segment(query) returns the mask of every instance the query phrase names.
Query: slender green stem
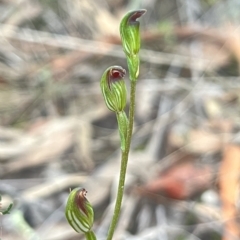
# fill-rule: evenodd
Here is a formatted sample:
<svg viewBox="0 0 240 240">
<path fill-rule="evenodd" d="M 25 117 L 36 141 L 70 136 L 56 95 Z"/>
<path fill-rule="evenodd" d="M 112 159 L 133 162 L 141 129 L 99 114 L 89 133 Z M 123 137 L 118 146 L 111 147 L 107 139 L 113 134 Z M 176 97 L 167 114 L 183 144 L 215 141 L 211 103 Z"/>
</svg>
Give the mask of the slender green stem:
<svg viewBox="0 0 240 240">
<path fill-rule="evenodd" d="M 127 136 L 127 144 L 128 148 L 127 150 L 129 153 L 130 148 L 132 135 L 133 129 L 134 118 L 135 110 L 135 103 L 136 87 L 136 80 L 131 80 L 131 84 L 130 101 L 129 118 L 129 124 Z"/>
<path fill-rule="evenodd" d="M 117 193 L 117 197 L 115 205 L 113 217 L 110 226 L 108 233 L 107 240 L 111 240 L 113 236 L 119 217 L 121 208 L 122 201 L 123 197 L 125 180 L 127 167 L 129 150 L 130 150 L 131 141 L 133 129 L 134 116 L 135 108 L 135 99 L 136 85 L 136 81 L 131 81 L 130 105 L 129 114 L 129 121 L 127 134 L 126 145 L 125 151 L 122 151 L 121 160 L 121 164 L 119 180 L 118 188 Z"/>
<path fill-rule="evenodd" d="M 88 231 L 90 232 L 85 233 L 86 240 L 97 240 L 97 239 L 93 231 Z"/>
<path fill-rule="evenodd" d="M 126 140 L 127 136 L 128 122 L 129 124 L 128 119 L 125 112 L 124 111 L 118 112 L 117 111 L 116 115 L 118 123 L 119 132 L 120 134 L 121 145 L 121 149 L 124 153 L 126 150 Z"/>
</svg>

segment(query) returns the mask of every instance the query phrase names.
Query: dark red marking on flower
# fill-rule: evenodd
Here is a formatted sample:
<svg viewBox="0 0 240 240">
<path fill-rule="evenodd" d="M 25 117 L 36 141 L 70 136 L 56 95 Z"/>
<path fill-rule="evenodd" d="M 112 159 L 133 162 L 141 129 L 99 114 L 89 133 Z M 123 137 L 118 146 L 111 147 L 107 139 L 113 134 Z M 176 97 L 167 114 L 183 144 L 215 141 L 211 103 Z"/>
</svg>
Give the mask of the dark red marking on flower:
<svg viewBox="0 0 240 240">
<path fill-rule="evenodd" d="M 119 66 L 116 66 L 114 67 L 109 70 L 108 77 L 108 85 L 111 90 L 111 83 L 113 83 L 123 79 L 126 73 L 126 70 Z"/>
<path fill-rule="evenodd" d="M 88 215 L 87 210 L 85 205 L 86 201 L 87 201 L 86 196 L 87 191 L 83 188 L 81 189 L 80 189 L 77 191 L 75 200 L 78 207 L 84 214 Z"/>
<path fill-rule="evenodd" d="M 140 9 L 142 10 L 139 10 L 131 12 L 129 17 L 128 22 L 130 24 L 134 24 L 138 22 L 137 19 L 139 18 L 146 13 L 146 10 L 144 9 Z"/>
<path fill-rule="evenodd" d="M 118 71 L 113 70 L 112 73 L 112 77 L 115 79 L 120 77 L 120 72 Z"/>
</svg>

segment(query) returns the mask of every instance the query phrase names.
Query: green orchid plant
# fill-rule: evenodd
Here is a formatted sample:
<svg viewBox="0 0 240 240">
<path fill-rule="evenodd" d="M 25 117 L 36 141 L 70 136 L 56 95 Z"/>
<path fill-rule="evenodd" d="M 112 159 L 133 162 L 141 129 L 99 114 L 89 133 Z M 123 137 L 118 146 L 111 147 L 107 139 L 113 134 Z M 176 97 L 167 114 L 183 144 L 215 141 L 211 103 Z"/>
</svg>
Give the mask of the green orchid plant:
<svg viewBox="0 0 240 240">
<path fill-rule="evenodd" d="M 145 9 L 141 9 L 128 12 L 123 18 L 120 24 L 120 33 L 122 42 L 123 50 L 126 55 L 130 81 L 130 95 L 129 112 L 128 117 L 124 110 L 127 102 L 127 90 L 124 78 L 126 74 L 126 70 L 120 66 L 112 66 L 106 69 L 101 78 L 100 85 L 103 97 L 105 101 L 107 108 L 111 111 L 115 112 L 117 120 L 121 144 L 121 164 L 117 195 L 114 211 L 112 219 L 107 236 L 107 240 L 112 240 L 116 226 L 119 218 L 124 191 L 125 179 L 133 129 L 135 106 L 135 101 L 136 85 L 139 72 L 139 67 L 140 61 L 139 57 L 140 43 L 140 36 L 139 32 L 140 24 L 138 19 L 147 12 Z M 70 192 L 67 203 L 65 213 L 67 220 L 74 230 L 79 233 L 84 233 L 87 240 L 95 240 L 96 236 L 92 230 L 92 226 L 94 221 L 94 213 L 91 205 L 86 197 L 86 190 L 83 188 L 77 188 Z"/>
</svg>

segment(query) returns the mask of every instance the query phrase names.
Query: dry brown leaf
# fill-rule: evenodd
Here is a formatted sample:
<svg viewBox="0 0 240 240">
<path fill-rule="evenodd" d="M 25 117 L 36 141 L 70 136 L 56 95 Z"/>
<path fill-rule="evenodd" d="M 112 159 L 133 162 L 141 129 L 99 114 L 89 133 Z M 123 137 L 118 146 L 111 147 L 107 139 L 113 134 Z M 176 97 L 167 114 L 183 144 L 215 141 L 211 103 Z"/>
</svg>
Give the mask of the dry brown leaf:
<svg viewBox="0 0 240 240">
<path fill-rule="evenodd" d="M 225 224 L 225 230 L 223 240 L 227 240 L 236 239 L 240 237 L 240 232 L 239 227 L 240 227 L 237 221 L 237 217 L 239 213 L 236 206 L 236 202 L 239 194 L 239 187 L 240 165 L 240 147 L 235 145 L 228 145 L 225 149 L 219 175 L 220 193 L 221 198 L 222 202 L 222 217 Z M 237 238 L 233 238 L 233 236 L 236 237 Z"/>
<path fill-rule="evenodd" d="M 182 148 L 191 153 L 197 154 L 218 152 L 221 149 L 223 142 L 228 142 L 227 135 L 226 138 L 220 137 L 219 135 L 200 129 L 192 129 L 191 131 L 178 133 L 173 131 L 169 134 L 169 141 L 170 143 L 173 147 Z"/>
<path fill-rule="evenodd" d="M 4 172 L 6 174 L 21 170 L 27 168 L 41 165 L 57 158 L 62 154 L 72 145 L 73 141 L 73 135 L 77 122 L 76 120 L 69 118 L 63 119 L 53 119 L 41 124 L 37 125 L 37 123 L 35 128 L 31 129 L 31 136 L 37 138 L 36 144 L 28 151 L 23 155 L 18 158 L 13 162 L 8 163 Z"/>
<path fill-rule="evenodd" d="M 228 48 L 232 53 L 234 55 L 238 62 L 238 69 L 240 72 L 240 40 L 239 31 L 238 31 L 232 26 L 228 27 L 228 38 L 226 43 Z"/>
<path fill-rule="evenodd" d="M 191 152 L 200 153 L 213 152 L 217 152 L 221 147 L 221 138 L 218 136 L 212 133 L 201 130 L 195 130 L 195 129 L 191 131 L 188 136 L 189 142 L 190 143 L 186 146 L 189 151 Z"/>
<path fill-rule="evenodd" d="M 212 172 L 210 168 L 206 166 L 203 167 L 195 166 L 193 162 L 184 162 L 186 163 L 179 164 L 175 166 L 170 169 L 165 173 L 157 178 L 148 183 L 144 188 L 146 192 L 158 194 L 162 194 L 168 197 L 175 199 L 186 199 L 190 198 L 208 188 L 211 182 L 212 176 Z"/>
<path fill-rule="evenodd" d="M 232 130 L 234 125 L 233 126 L 233 121 L 230 119 L 220 119 L 214 118 L 216 119 L 212 119 L 205 123 L 205 125 L 206 127 L 211 129 L 213 131 L 219 133 L 231 133 Z"/>
</svg>

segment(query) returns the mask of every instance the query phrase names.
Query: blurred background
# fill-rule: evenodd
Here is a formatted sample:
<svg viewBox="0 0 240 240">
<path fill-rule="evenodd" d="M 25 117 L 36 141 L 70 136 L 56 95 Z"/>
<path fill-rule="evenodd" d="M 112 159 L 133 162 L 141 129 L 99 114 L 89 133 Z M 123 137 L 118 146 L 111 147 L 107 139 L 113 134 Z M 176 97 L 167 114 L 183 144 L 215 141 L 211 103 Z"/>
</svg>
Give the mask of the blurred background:
<svg viewBox="0 0 240 240">
<path fill-rule="evenodd" d="M 126 60 L 122 50 L 119 32 L 119 23 L 126 12 L 133 9 L 146 8 L 148 13 L 141 18 L 141 37 L 142 41 L 140 74 L 137 88 L 135 125 L 129 164 L 122 212 L 114 239 L 119 240 L 240 240 L 239 212 L 240 134 L 240 84 L 239 80 L 240 66 L 240 0 L 234 0 L 97 0 L 17 0 L 0 0 L 0 188 L 2 211 L 13 201 L 14 205 L 10 215 L 0 216 L 0 239 L 5 240 L 70 240 L 85 239 L 75 232 L 65 221 L 64 208 L 70 188 L 82 186 L 88 190 L 87 197 L 95 209 L 94 231 L 99 239 L 105 239 L 113 212 L 119 169 L 119 138 L 115 115 L 107 110 L 100 91 L 99 82 L 102 74 L 110 65 L 120 65 L 127 69 Z"/>
</svg>

